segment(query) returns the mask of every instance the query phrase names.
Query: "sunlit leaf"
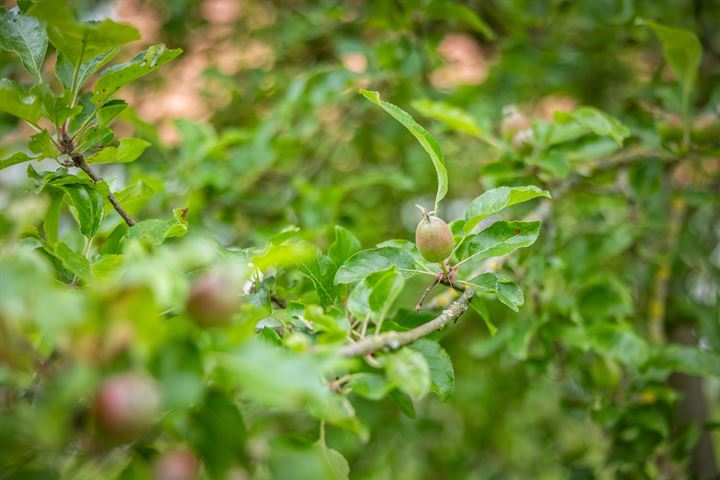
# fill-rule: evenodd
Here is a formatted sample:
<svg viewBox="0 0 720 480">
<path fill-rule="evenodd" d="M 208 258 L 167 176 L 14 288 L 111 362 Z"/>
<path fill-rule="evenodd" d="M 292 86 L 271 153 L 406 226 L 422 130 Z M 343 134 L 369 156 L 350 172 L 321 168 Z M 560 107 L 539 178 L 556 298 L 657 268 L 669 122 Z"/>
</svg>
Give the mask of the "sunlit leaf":
<svg viewBox="0 0 720 480">
<path fill-rule="evenodd" d="M 430 157 L 436 170 L 438 186 L 435 201 L 434 211 L 438 210 L 439 202 L 446 196 L 448 189 L 448 178 L 443 154 L 438 143 L 432 135 L 415 121 L 408 113 L 391 103 L 381 100 L 378 92 L 365 90 L 359 92 L 372 102 L 379 106 L 408 129 L 417 140 Z"/>
</svg>

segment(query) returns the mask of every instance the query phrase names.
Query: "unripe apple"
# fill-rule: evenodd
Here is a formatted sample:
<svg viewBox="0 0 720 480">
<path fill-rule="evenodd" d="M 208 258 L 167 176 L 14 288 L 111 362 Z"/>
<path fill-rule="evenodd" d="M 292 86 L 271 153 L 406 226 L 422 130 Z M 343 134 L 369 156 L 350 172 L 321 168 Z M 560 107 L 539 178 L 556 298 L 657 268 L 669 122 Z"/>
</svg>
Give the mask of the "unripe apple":
<svg viewBox="0 0 720 480">
<path fill-rule="evenodd" d="M 447 223 L 422 207 L 418 205 L 423 213 L 423 217 L 416 228 L 416 245 L 421 255 L 427 260 L 431 262 L 440 263 L 447 259 L 452 253 L 454 246 L 454 239 L 451 231 Z"/>
<path fill-rule="evenodd" d="M 145 375 L 133 373 L 125 373 L 107 379 L 96 392 L 93 408 L 94 420 L 98 430 L 107 439 L 122 442 L 135 440 L 148 432 L 156 422 L 160 412 L 160 397 L 156 386 L 153 380 Z"/>
<path fill-rule="evenodd" d="M 193 453 L 188 450 L 183 449 L 165 453 L 156 459 L 153 464 L 153 478 L 160 480 L 192 480 L 197 478 L 200 465 L 199 461 Z"/>
<path fill-rule="evenodd" d="M 200 276 L 193 282 L 189 296 L 186 303 L 186 311 L 200 327 L 209 327 L 225 325 L 229 322 L 233 314 L 237 312 L 242 303 L 236 284 L 230 276 L 214 271 L 209 271 Z"/>
</svg>

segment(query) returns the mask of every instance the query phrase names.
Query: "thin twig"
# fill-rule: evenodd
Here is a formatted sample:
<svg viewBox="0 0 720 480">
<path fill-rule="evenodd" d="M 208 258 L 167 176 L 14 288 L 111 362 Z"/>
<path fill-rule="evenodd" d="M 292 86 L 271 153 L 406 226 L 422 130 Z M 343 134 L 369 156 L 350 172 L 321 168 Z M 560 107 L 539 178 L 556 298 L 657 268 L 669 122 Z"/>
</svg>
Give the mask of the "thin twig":
<svg viewBox="0 0 720 480">
<path fill-rule="evenodd" d="M 269 297 L 271 301 L 271 302 L 275 303 L 278 307 L 282 309 L 286 309 L 287 307 L 287 302 L 283 299 L 278 296 L 275 292 L 270 292 Z"/>
<path fill-rule="evenodd" d="M 73 154 L 72 157 L 74 165 L 79 168 L 89 176 L 96 184 L 103 180 L 87 163 L 81 154 Z M 124 219 L 128 226 L 133 226 L 137 223 L 133 218 L 120 204 L 112 192 L 108 192 L 107 197 L 110 202 L 119 215 Z"/>
<path fill-rule="evenodd" d="M 424 291 L 420 298 L 415 307 L 415 311 L 420 311 L 424 302 L 431 291 L 435 286 L 439 284 L 441 280 L 445 276 L 438 276 Z"/>
<path fill-rule="evenodd" d="M 405 345 L 409 344 L 434 332 L 442 329 L 447 325 L 460 317 L 467 310 L 475 292 L 471 289 L 466 289 L 462 295 L 446 310 L 442 312 L 439 316 L 430 321 L 415 328 L 404 332 L 390 331 L 375 335 L 369 336 L 358 342 L 346 345 L 340 349 L 340 354 L 347 357 L 361 356 L 386 348 L 397 349 Z"/>
</svg>

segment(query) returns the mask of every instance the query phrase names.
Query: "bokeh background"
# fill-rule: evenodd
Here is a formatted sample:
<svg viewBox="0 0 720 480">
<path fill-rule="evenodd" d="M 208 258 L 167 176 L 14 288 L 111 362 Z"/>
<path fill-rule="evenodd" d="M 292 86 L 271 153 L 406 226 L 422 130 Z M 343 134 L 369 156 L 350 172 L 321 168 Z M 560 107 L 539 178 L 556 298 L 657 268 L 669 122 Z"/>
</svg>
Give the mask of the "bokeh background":
<svg viewBox="0 0 720 480">
<path fill-rule="evenodd" d="M 506 264 L 507 273 L 526 290 L 526 306 L 517 314 L 497 304 L 489 309 L 498 333 L 492 337 L 477 314 L 468 315 L 443 341 L 456 369 L 456 393 L 446 405 L 431 397 L 417 405 L 417 419 L 405 418 L 391 402 L 356 401 L 358 412 L 373 433 L 368 444 L 340 429 L 328 428 L 328 443 L 349 459 L 353 479 L 498 479 L 685 478 L 716 470 L 720 444 L 720 383 L 713 376 L 678 378 L 679 391 L 654 370 L 633 365 L 634 341 L 646 339 L 657 273 L 663 261 L 672 267 L 664 316 L 671 339 L 716 352 L 720 347 L 720 233 L 718 135 L 717 119 L 720 96 L 720 2 L 671 0 L 505 0 L 454 2 L 442 0 L 307 1 L 223 0 L 73 0 L 83 19 L 111 18 L 135 25 L 143 39 L 127 48 L 126 59 L 146 45 L 161 42 L 184 50 L 182 57 L 123 93 L 131 107 L 118 124 L 119 132 L 147 139 L 154 145 L 135 164 L 101 168 L 116 187 L 144 182 L 126 208 L 140 218 L 166 217 L 173 208 L 187 207 L 191 232 L 207 231 L 227 247 L 257 246 L 288 225 L 298 225 L 306 238 L 326 248 L 336 224 L 352 230 L 367 248 L 389 238 L 412 239 L 418 218 L 414 203 L 431 204 L 437 179 L 427 156 L 403 127 L 356 93 L 361 87 L 380 91 L 384 98 L 407 110 L 439 140 L 447 160 L 451 188 L 440 213 L 447 221 L 461 217 L 469 200 L 498 185 L 538 184 L 556 195 L 537 244 Z M 610 139 L 581 138 L 541 151 L 500 151 L 483 135 L 471 135 L 429 116 L 428 99 L 467 110 L 483 131 L 513 143 L 501 126 L 511 105 L 529 122 L 553 123 L 555 114 L 588 104 L 616 116 L 633 132 L 622 151 Z M 693 140 L 703 159 L 684 169 L 679 150 L 677 87 L 655 36 L 634 22 L 638 17 L 693 30 L 705 49 L 693 100 L 695 120 L 711 125 Z M 613 339 L 606 349 L 587 349 L 574 334 L 579 327 L 601 322 L 632 325 L 637 335 L 620 348 Z M 0 204 L 6 217 L 23 213 L 8 210 L 25 194 L 24 166 L 0 175 Z M 4 115 L 0 119 L 1 148 L 12 152 L 31 132 Z M 664 261 L 674 198 L 680 191 L 685 205 L 673 246 L 679 253 Z M 316 424 L 304 416 L 286 416 L 279 427 L 254 424 L 257 430 L 285 428 L 315 436 Z M 9 52 L 0 52 L 0 75 L 23 81 L 25 75 Z M 418 279 L 399 302 L 410 309 L 424 285 Z M 512 209 L 514 219 L 534 212 L 534 204 Z M 617 167 L 595 168 L 612 155 L 623 161 Z M 684 397 L 693 399 L 693 406 L 682 408 Z"/>
</svg>

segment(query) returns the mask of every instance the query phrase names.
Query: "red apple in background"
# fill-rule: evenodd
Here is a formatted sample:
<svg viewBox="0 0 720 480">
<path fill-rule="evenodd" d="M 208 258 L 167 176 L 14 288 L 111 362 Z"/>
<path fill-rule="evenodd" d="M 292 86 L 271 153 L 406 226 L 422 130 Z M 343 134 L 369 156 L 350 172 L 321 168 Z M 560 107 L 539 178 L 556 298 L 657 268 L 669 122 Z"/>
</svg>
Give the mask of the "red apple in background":
<svg viewBox="0 0 720 480">
<path fill-rule="evenodd" d="M 153 379 L 145 375 L 136 373 L 125 373 L 107 379 L 96 392 L 93 409 L 95 423 L 99 432 L 107 439 L 122 442 L 132 441 L 137 439 L 148 432 L 157 421 L 160 411 L 160 398 L 157 388 Z"/>
</svg>

